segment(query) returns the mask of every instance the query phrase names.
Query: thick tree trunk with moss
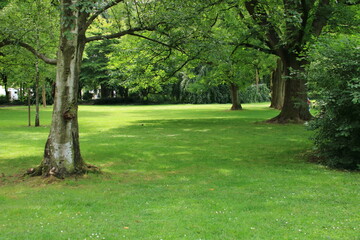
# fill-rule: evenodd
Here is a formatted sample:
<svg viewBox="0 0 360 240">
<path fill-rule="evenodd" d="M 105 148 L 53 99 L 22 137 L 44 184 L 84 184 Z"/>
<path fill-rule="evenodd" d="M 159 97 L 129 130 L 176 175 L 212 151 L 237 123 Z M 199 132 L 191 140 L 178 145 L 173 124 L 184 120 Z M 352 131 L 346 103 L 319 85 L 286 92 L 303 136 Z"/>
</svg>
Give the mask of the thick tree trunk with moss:
<svg viewBox="0 0 360 240">
<path fill-rule="evenodd" d="M 78 121 L 78 106 L 77 102 L 78 96 L 78 84 L 79 80 L 80 66 L 85 45 L 85 32 L 83 28 L 86 17 L 81 17 L 81 13 L 66 7 L 71 5 L 71 1 L 67 0 L 63 0 L 62 6 L 64 15 L 61 17 L 66 24 L 62 24 L 61 35 L 57 57 L 57 67 L 56 84 L 51 129 L 46 144 L 44 154 L 44 158 L 41 164 L 38 168 L 33 170 L 33 175 L 41 175 L 46 176 L 53 175 L 57 177 L 63 177 L 69 175 L 76 174 L 84 172 L 85 164 L 81 156 L 80 151 Z"/>
<path fill-rule="evenodd" d="M 283 66 L 281 59 L 278 59 L 277 63 L 277 67 L 275 71 L 273 73 L 271 79 L 271 103 L 270 107 L 273 108 L 281 110 L 283 106 L 284 102 L 285 88 L 285 82 L 283 74 L 284 71 Z"/>
<path fill-rule="evenodd" d="M 299 123 L 311 120 L 312 116 L 309 111 L 307 100 L 307 95 L 306 82 L 304 78 L 304 66 L 305 62 L 299 60 L 299 56 L 291 53 L 292 54 L 287 54 L 282 57 L 282 61 L 284 65 L 285 81 L 285 89 L 284 104 L 280 114 L 276 117 L 268 121 L 270 122 L 281 123 L 286 123 L 290 122 L 295 123 Z"/>
<path fill-rule="evenodd" d="M 239 96 L 238 92 L 239 88 L 236 84 L 232 83 L 230 85 L 230 89 L 232 104 L 232 106 L 230 110 L 242 110 L 242 107 L 240 103 Z"/>
</svg>

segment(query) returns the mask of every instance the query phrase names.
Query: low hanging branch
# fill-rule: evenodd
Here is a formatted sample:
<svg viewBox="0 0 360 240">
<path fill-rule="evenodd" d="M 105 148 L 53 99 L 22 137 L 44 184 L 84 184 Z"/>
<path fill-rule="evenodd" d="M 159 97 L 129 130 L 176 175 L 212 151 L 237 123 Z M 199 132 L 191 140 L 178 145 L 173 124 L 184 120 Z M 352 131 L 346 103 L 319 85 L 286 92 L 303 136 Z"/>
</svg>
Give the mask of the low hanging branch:
<svg viewBox="0 0 360 240">
<path fill-rule="evenodd" d="M 174 49 L 184 54 L 185 54 L 185 51 L 175 46 L 170 45 L 168 44 L 155 39 L 150 38 L 139 34 L 134 33 L 130 33 L 132 34 L 128 34 L 130 35 L 142 38 L 147 40 L 150 41 L 154 42 L 167 47 L 173 49 Z"/>
<path fill-rule="evenodd" d="M 1 42 L 0 43 L 0 48 L 1 48 L 8 45 L 15 45 L 20 46 L 26 49 L 32 53 L 37 57 L 42 60 L 46 63 L 52 65 L 56 65 L 57 63 L 57 59 L 52 59 L 45 56 L 44 54 L 40 53 L 31 46 L 26 43 L 23 42 L 6 39 Z"/>
<path fill-rule="evenodd" d="M 86 38 L 86 43 L 94 41 L 109 39 L 112 39 L 119 38 L 126 35 L 133 35 L 136 33 L 134 32 L 143 31 L 153 31 L 156 29 L 153 27 L 137 27 L 133 28 L 116 33 L 107 35 L 104 35 L 94 36 Z"/>
</svg>

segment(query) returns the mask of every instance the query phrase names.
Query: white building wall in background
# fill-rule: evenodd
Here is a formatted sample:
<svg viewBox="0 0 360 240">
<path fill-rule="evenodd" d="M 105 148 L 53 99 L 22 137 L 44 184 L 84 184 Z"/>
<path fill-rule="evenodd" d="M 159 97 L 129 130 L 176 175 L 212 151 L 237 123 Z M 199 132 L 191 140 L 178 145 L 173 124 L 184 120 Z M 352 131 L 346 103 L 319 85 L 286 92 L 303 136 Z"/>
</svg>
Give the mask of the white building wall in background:
<svg viewBox="0 0 360 240">
<path fill-rule="evenodd" d="M 8 88 L 8 90 L 10 93 L 10 101 L 18 100 L 19 98 L 19 90 L 14 88 Z M 5 88 L 2 86 L 0 86 L 0 96 L 6 96 Z"/>
<path fill-rule="evenodd" d="M 0 85 L 0 96 L 5 96 L 6 95 L 5 90 L 2 85 L 1 87 Z"/>
</svg>

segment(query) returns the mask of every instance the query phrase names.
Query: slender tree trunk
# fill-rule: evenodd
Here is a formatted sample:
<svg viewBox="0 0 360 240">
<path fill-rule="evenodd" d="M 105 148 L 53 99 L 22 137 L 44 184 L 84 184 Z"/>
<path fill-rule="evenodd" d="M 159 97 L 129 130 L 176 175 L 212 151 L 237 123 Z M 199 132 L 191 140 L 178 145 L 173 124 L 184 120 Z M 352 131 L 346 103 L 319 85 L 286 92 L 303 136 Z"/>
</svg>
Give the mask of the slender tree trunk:
<svg viewBox="0 0 360 240">
<path fill-rule="evenodd" d="M 78 100 L 82 100 L 82 87 L 80 83 L 79 82 L 78 95 Z"/>
<path fill-rule="evenodd" d="M 232 106 L 230 110 L 241 110 L 242 108 L 241 104 L 240 103 L 238 91 L 239 87 L 236 84 L 232 83 L 230 85 L 231 98 L 232 102 Z"/>
<path fill-rule="evenodd" d="M 21 102 L 25 101 L 24 98 L 24 84 L 22 83 L 20 83 L 20 101 L 23 101 Z"/>
<path fill-rule="evenodd" d="M 38 58 L 35 64 L 36 73 L 35 80 L 35 98 L 36 106 L 35 123 L 35 127 L 36 127 L 40 126 L 39 107 L 39 84 L 40 76 L 39 69 L 39 65 Z"/>
<path fill-rule="evenodd" d="M 256 87 L 257 93 L 259 90 L 259 80 L 260 82 L 259 75 L 259 71 L 257 67 L 255 71 L 255 77 Z"/>
<path fill-rule="evenodd" d="M 271 103 L 270 107 L 273 108 L 281 110 L 283 106 L 284 102 L 285 88 L 285 81 L 283 75 L 284 71 L 283 66 L 281 59 L 278 59 L 277 63 L 277 67 L 275 71 L 273 73 L 271 79 Z"/>
<path fill-rule="evenodd" d="M 27 95 L 28 99 L 28 125 L 30 128 L 31 124 L 31 92 L 29 87 L 28 90 L 28 95 L 27 93 L 28 97 Z"/>
<path fill-rule="evenodd" d="M 42 100 L 43 106 L 45 109 L 47 105 L 46 98 L 46 85 L 44 81 L 42 88 Z"/>
<path fill-rule="evenodd" d="M 282 109 L 279 115 L 268 122 L 283 123 L 300 123 L 306 121 L 311 120 L 312 116 L 309 111 L 307 103 L 307 91 L 305 83 L 304 74 L 304 68 L 303 66 L 304 62 L 299 60 L 299 56 L 295 54 L 287 54 L 282 59 L 285 69 L 285 75 L 286 79 L 285 84 L 285 89 L 284 104 Z"/>
<path fill-rule="evenodd" d="M 86 169 L 86 165 L 83 160 L 80 151 L 78 120 L 78 88 L 79 82 L 80 66 L 85 45 L 85 33 L 84 28 L 87 14 L 70 7 L 73 2 L 70 0 L 62 0 L 61 3 L 63 15 L 61 20 L 68 23 L 61 25 L 61 34 L 57 59 L 57 69 L 55 93 L 51 129 L 45 147 L 44 154 L 44 158 L 40 166 L 32 171 L 32 175 L 41 175 L 46 176 L 53 175 L 60 178 L 70 175 L 83 173 Z"/>
</svg>

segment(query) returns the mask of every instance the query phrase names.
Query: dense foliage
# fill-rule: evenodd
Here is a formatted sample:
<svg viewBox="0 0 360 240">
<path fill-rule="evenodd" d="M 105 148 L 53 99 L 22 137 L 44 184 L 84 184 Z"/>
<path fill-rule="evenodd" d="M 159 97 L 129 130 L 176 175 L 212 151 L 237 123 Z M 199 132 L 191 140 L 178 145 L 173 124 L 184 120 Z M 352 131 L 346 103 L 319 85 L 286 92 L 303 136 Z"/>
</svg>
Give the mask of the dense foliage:
<svg viewBox="0 0 360 240">
<path fill-rule="evenodd" d="M 334 42 L 334 40 L 330 39 L 318 45 L 313 54 L 314 60 L 310 70 L 310 75 L 311 87 L 316 90 L 319 99 L 318 103 L 320 112 L 312 123 L 312 127 L 316 129 L 315 138 L 315 145 L 321 162 L 331 167 L 351 169 L 360 169 L 360 102 L 360 57 L 359 40 L 351 40 L 343 38 Z"/>
<path fill-rule="evenodd" d="M 240 97 L 242 102 L 245 103 L 252 103 L 265 102 L 270 101 L 270 91 L 266 84 L 260 84 L 258 85 L 252 85 L 248 87 L 243 91 L 240 91 Z"/>
</svg>

